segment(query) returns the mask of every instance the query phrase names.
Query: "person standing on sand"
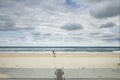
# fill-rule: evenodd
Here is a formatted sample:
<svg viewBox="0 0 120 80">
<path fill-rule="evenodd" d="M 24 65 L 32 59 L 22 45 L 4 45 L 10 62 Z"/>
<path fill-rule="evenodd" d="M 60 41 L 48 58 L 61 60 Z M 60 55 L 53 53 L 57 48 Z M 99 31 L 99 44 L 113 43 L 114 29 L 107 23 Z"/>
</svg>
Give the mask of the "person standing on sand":
<svg viewBox="0 0 120 80">
<path fill-rule="evenodd" d="M 51 52 L 53 53 L 53 57 L 56 57 L 56 54 L 54 50 Z"/>
</svg>

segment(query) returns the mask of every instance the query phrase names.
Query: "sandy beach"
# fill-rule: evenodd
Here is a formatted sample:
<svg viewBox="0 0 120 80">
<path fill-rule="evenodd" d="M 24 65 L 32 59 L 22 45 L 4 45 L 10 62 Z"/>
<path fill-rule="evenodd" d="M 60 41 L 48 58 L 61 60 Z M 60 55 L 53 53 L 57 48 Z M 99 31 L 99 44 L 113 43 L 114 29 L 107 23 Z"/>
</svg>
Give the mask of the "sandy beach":
<svg viewBox="0 0 120 80">
<path fill-rule="evenodd" d="M 18 53 L 20 54 L 16 53 L 0 53 L 0 68 L 56 68 L 54 67 L 60 68 L 64 67 L 65 68 L 118 68 L 119 66 L 118 67 L 119 59 L 119 54 L 117 53 L 68 53 L 70 54 L 64 53 L 57 53 L 56 57 L 52 57 L 54 56 L 50 53 L 43 54 L 37 53 Z"/>
</svg>

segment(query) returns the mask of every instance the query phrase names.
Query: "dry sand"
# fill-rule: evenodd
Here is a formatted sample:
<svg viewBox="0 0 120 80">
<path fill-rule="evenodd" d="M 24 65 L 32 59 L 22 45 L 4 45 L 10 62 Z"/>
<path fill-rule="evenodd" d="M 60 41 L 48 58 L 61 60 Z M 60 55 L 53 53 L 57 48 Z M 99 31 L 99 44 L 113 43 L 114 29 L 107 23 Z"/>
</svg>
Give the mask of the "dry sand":
<svg viewBox="0 0 120 80">
<path fill-rule="evenodd" d="M 20 54 L 14 53 L 0 53 L 0 68 L 56 68 L 54 67 L 61 68 L 61 67 L 68 68 L 84 68 L 82 67 L 87 68 L 118 68 L 119 66 L 118 67 L 119 59 L 119 54 L 113 53 L 89 53 L 91 54 L 87 53 L 68 53 L 70 54 L 64 53 L 57 53 L 56 58 L 55 56 L 54 58 L 52 54 L 45 53 L 47 54 L 33 53 L 18 53 Z"/>
</svg>

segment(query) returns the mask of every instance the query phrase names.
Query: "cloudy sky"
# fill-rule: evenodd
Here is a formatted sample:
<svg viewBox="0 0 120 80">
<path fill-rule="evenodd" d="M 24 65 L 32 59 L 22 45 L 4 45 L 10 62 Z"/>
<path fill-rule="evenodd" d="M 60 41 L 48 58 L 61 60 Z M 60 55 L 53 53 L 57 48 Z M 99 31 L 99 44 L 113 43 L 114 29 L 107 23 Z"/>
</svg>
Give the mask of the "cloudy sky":
<svg viewBox="0 0 120 80">
<path fill-rule="evenodd" d="M 120 30 L 119 27 L 119 18 L 120 12 L 119 14 L 120 8 L 120 0 L 0 0 L 0 46 L 118 46 L 120 38 L 119 37 Z"/>
</svg>

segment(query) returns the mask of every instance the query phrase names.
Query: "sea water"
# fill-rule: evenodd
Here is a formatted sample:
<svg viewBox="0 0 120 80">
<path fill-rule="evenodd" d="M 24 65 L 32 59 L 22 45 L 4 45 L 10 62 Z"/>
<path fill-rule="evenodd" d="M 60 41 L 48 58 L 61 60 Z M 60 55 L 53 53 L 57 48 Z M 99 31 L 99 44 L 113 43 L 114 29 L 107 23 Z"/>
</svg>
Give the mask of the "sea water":
<svg viewBox="0 0 120 80">
<path fill-rule="evenodd" d="M 120 52 L 120 47 L 77 47 L 79 46 L 75 47 L 72 47 L 68 46 L 70 47 L 66 46 L 68 47 L 63 46 L 63 47 L 56 46 L 52 47 L 54 46 L 50 47 L 52 46 L 48 47 L 40 47 L 36 46 L 38 47 L 33 46 L 35 47 L 30 46 L 32 47 L 28 46 L 30 47 L 26 46 L 23 47 L 19 46 L 20 47 L 16 46 L 9 47 L 7 46 L 3 46 L 5 47 L 0 47 L 0 52 L 51 52 L 53 50 L 57 52 Z"/>
</svg>

